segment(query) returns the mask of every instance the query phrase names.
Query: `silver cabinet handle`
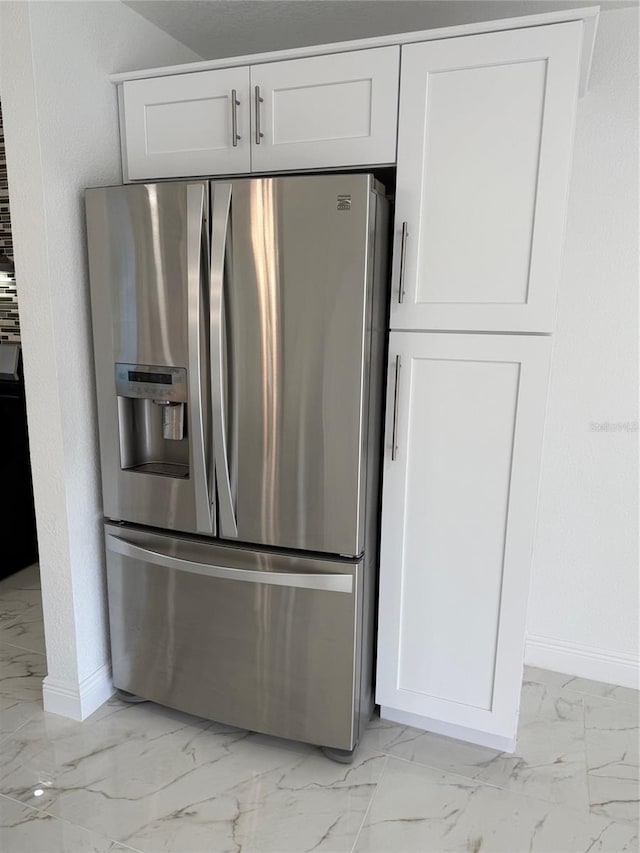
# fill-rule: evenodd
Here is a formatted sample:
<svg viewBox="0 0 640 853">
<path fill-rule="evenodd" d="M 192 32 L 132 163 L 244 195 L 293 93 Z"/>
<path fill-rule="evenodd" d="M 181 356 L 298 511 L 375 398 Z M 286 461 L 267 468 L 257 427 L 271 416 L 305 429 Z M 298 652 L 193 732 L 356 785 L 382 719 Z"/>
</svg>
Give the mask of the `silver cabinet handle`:
<svg viewBox="0 0 640 853">
<path fill-rule="evenodd" d="M 224 315 L 224 268 L 232 189 L 231 183 L 216 183 L 212 184 L 213 199 L 212 204 L 212 228 L 210 270 L 210 325 L 212 420 L 216 477 L 217 486 L 220 535 L 230 537 L 238 537 L 238 532 L 232 498 L 227 449 L 226 423 L 224 397 L 223 319 Z"/>
<path fill-rule="evenodd" d="M 404 284 L 405 278 L 406 256 L 406 250 L 408 234 L 408 223 L 404 221 L 402 225 L 401 242 L 400 264 L 399 279 L 398 303 L 403 304 L 405 293 L 405 288 Z"/>
<path fill-rule="evenodd" d="M 349 593 L 353 592 L 353 578 L 352 574 L 328 573 L 304 573 L 259 571 L 207 564 L 175 557 L 136 545 L 111 534 L 107 534 L 106 539 L 107 549 L 123 556 L 171 569 L 185 571 L 210 577 L 243 582 Z"/>
<path fill-rule="evenodd" d="M 239 141 L 242 137 L 238 134 L 237 113 L 237 108 L 240 104 L 240 102 L 237 98 L 237 90 L 232 88 L 231 99 L 232 123 L 232 143 L 233 147 L 237 147 Z"/>
<path fill-rule="evenodd" d="M 264 102 L 264 100 L 260 94 L 260 86 L 256 84 L 255 89 L 255 142 L 257 145 L 261 144 L 261 140 L 264 136 L 260 129 L 260 104 Z"/>
<path fill-rule="evenodd" d="M 191 441 L 193 445 L 193 464 L 192 479 L 195 496 L 196 518 L 197 531 L 204 533 L 213 533 L 212 495 L 208 479 L 203 419 L 201 354 L 201 311 L 203 291 L 203 276 L 205 272 L 201 263 L 203 234 L 203 219 L 205 212 L 205 185 L 201 183 L 187 185 L 188 330 L 189 400 L 189 414 Z"/>
<path fill-rule="evenodd" d="M 398 422 L 398 414 L 399 400 L 400 382 L 401 360 L 401 355 L 396 355 L 395 374 L 394 402 L 393 413 L 392 442 L 391 458 L 393 462 L 397 459 L 398 446 L 397 440 Z"/>
</svg>

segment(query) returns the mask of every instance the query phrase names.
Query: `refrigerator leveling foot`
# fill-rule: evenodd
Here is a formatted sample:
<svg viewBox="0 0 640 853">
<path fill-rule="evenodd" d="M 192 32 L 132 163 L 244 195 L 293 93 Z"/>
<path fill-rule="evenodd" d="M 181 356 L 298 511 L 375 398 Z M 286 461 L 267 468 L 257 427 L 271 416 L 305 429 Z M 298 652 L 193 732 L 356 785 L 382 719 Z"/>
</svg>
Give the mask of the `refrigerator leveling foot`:
<svg viewBox="0 0 640 853">
<path fill-rule="evenodd" d="M 351 750 L 345 750 L 328 747 L 321 747 L 322 752 L 330 759 L 336 762 L 344 764 L 351 764 L 353 761 L 355 753 L 357 749 L 357 745 Z"/>
<path fill-rule="evenodd" d="M 133 704 L 147 702 L 148 700 L 144 698 L 128 692 L 127 691 L 117 688 L 116 689 L 115 695 L 121 700 L 125 702 Z"/>
</svg>

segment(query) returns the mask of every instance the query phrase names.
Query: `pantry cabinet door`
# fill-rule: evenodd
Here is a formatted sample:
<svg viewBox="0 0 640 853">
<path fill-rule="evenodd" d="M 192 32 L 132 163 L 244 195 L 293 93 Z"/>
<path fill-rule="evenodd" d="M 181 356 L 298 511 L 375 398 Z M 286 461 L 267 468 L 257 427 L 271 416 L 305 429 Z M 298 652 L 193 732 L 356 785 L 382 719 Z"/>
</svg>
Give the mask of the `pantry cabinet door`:
<svg viewBox="0 0 640 853">
<path fill-rule="evenodd" d="M 391 328 L 418 329 L 551 332 L 553 328 L 556 294 L 560 277 L 565 214 L 570 175 L 583 23 L 569 23 L 406 45 L 402 49 Z"/>
<path fill-rule="evenodd" d="M 513 748 L 522 679 L 527 604 L 551 339 L 541 336 L 452 334 L 400 332 L 390 335 L 388 390 L 383 486 L 377 686 L 376 698 L 382 717 L 503 749 Z"/>
<path fill-rule="evenodd" d="M 253 172 L 355 166 L 395 162 L 399 65 L 399 46 L 380 48 L 255 65 L 251 69 L 253 107 L 252 168 Z"/>
<path fill-rule="evenodd" d="M 241 173 L 250 171 L 250 136 L 249 67 L 242 67 L 128 81 L 123 84 L 121 114 L 124 126 L 123 150 L 125 154 L 127 179 L 133 180 Z"/>
</svg>

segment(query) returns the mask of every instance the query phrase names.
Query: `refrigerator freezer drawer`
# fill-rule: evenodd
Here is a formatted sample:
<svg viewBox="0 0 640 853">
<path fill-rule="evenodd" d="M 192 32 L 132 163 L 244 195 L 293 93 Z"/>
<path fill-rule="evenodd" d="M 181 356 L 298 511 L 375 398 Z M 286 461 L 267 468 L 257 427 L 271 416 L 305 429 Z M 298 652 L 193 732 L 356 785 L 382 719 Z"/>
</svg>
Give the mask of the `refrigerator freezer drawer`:
<svg viewBox="0 0 640 853">
<path fill-rule="evenodd" d="M 362 562 L 343 562 L 247 550 L 106 524 L 108 588 L 114 683 L 116 687 L 181 710 L 241 728 L 347 750 L 357 743 L 360 678 L 360 637 Z"/>
</svg>

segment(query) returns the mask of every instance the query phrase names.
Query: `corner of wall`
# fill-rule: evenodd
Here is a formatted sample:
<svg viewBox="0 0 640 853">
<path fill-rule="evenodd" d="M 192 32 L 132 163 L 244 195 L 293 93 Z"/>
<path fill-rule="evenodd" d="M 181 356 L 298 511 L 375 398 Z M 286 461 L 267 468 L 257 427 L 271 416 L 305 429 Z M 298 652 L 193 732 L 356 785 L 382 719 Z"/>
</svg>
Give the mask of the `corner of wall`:
<svg viewBox="0 0 640 853">
<path fill-rule="evenodd" d="M 78 721 L 83 721 L 88 717 L 111 697 L 115 691 L 111 677 L 111 669 L 109 665 L 104 665 L 89 676 L 78 683 L 65 681 L 46 676 L 43 683 L 43 703 L 45 711 Z"/>
</svg>

